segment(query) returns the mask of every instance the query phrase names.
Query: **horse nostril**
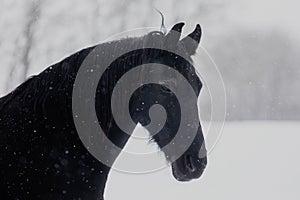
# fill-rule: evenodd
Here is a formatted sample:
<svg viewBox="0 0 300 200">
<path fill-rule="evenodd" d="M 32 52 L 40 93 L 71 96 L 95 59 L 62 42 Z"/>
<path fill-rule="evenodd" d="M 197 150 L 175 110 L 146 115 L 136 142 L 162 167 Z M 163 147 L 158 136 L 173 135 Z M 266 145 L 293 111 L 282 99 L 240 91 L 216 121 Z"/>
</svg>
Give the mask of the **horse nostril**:
<svg viewBox="0 0 300 200">
<path fill-rule="evenodd" d="M 191 172 L 195 172 L 197 170 L 193 162 L 193 159 L 191 155 L 186 155 L 185 157 L 184 155 L 184 160 L 186 168 Z"/>
</svg>

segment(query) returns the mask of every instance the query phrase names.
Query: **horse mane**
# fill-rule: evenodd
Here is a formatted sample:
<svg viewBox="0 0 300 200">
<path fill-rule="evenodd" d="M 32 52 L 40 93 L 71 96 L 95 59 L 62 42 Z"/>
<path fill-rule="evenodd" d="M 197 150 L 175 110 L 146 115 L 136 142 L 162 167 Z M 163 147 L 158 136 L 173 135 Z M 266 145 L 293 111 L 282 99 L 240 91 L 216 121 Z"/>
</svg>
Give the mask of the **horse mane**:
<svg viewBox="0 0 300 200">
<path fill-rule="evenodd" d="M 95 49 L 96 47 L 102 49 L 105 54 L 109 56 L 113 55 L 117 48 L 121 46 L 125 48 L 136 47 L 142 47 L 145 39 L 146 35 L 138 37 L 129 37 L 103 43 L 83 49 L 65 58 L 59 62 L 50 66 L 43 71 L 37 75 L 32 76 L 22 83 L 14 90 L 5 96 L 0 99 L 0 114 L 5 107 L 5 106 L 14 100 L 21 101 L 27 96 L 30 95 L 32 96 L 31 101 L 26 100 L 27 103 L 31 102 L 35 105 L 43 101 L 49 94 L 54 89 L 57 93 L 61 93 L 72 92 L 72 87 L 76 77 L 77 72 L 82 63 L 89 53 Z"/>
</svg>

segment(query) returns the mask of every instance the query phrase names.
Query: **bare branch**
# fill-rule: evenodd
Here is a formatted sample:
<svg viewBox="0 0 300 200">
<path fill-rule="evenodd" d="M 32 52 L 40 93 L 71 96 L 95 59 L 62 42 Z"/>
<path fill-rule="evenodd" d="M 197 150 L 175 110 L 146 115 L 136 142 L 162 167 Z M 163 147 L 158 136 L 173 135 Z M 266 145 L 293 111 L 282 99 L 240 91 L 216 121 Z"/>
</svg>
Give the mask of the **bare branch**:
<svg viewBox="0 0 300 200">
<path fill-rule="evenodd" d="M 33 46 L 34 40 L 34 32 L 35 26 L 39 18 L 40 14 L 41 1 L 36 0 L 31 3 L 28 14 L 28 20 L 26 24 L 24 32 L 25 44 L 23 50 L 22 56 L 21 57 L 21 61 L 24 67 L 23 72 L 21 77 L 21 81 L 23 81 L 27 78 L 30 65 L 30 60 L 29 56 Z"/>
</svg>

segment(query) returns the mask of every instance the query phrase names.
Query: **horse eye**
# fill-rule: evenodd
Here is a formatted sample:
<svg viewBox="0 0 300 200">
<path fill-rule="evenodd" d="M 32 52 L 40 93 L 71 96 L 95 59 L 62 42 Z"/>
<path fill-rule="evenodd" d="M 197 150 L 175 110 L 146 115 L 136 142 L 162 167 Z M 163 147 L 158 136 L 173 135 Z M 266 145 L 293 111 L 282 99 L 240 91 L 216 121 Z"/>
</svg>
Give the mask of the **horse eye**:
<svg viewBox="0 0 300 200">
<path fill-rule="evenodd" d="M 167 93 L 172 93 L 172 92 L 168 87 L 164 86 L 161 87 L 162 92 Z"/>
</svg>

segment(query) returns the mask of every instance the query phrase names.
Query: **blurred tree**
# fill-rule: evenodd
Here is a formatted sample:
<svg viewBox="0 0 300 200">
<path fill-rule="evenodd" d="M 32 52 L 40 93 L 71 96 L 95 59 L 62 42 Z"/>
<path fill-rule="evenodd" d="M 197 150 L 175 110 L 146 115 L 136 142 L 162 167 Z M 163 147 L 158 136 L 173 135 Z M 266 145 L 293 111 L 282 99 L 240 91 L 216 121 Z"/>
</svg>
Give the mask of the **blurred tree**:
<svg viewBox="0 0 300 200">
<path fill-rule="evenodd" d="M 43 0 L 35 0 L 29 2 L 27 9 L 27 13 L 25 17 L 25 23 L 23 27 L 23 33 L 15 40 L 13 53 L 12 54 L 13 59 L 8 72 L 9 79 L 6 83 L 6 90 L 11 89 L 15 82 L 20 83 L 24 81 L 28 77 L 28 73 L 30 66 L 30 54 L 34 44 L 34 36 L 35 26 L 39 19 L 40 12 L 40 8 Z M 15 69 L 18 68 L 18 70 Z"/>
<path fill-rule="evenodd" d="M 289 111 L 291 107 L 296 108 L 295 105 L 291 105 L 285 101 L 286 98 L 297 95 L 300 99 L 300 94 L 296 93 L 298 86 L 292 84 L 292 82 L 297 81 L 297 77 L 295 73 L 298 61 L 291 58 L 296 58 L 294 47 L 290 38 L 280 32 L 266 32 L 262 34 L 252 33 L 252 31 L 240 30 L 236 30 L 228 35 L 224 35 L 221 40 L 216 42 L 212 52 L 215 57 L 224 79 L 227 90 L 229 119 L 271 119 L 275 120 L 282 119 L 290 119 Z M 300 111 L 299 103 L 296 110 Z M 295 116 L 295 118 L 300 119 L 300 115 Z"/>
<path fill-rule="evenodd" d="M 28 10 L 28 20 L 26 24 L 25 23 L 25 27 L 23 35 L 25 42 L 24 40 L 24 45 L 22 54 L 21 59 L 21 63 L 23 66 L 23 72 L 21 76 L 21 81 L 23 81 L 27 78 L 30 65 L 30 60 L 29 56 L 32 48 L 34 44 L 34 36 L 35 26 L 37 23 L 39 19 L 40 11 L 42 0 L 34 0 L 30 2 Z"/>
</svg>

